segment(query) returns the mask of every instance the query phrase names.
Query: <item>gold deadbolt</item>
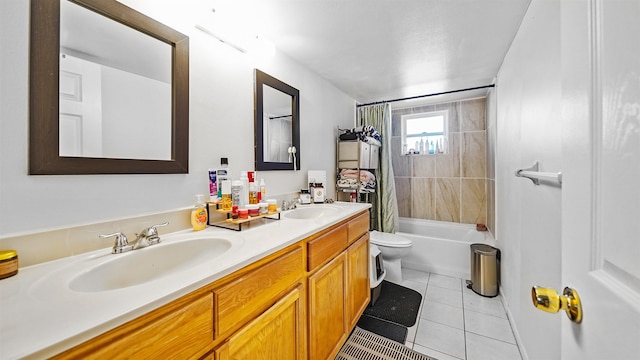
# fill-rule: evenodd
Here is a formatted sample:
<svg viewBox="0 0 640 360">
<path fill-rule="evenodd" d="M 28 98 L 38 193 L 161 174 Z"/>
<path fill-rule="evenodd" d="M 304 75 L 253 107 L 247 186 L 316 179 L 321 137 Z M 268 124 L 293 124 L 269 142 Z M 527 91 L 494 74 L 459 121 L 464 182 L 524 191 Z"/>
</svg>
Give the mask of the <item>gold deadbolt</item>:
<svg viewBox="0 0 640 360">
<path fill-rule="evenodd" d="M 580 299 L 576 290 L 566 287 L 565 288 L 562 295 L 559 295 L 554 289 L 535 286 L 531 289 L 531 293 L 533 304 L 537 309 L 552 313 L 556 313 L 560 310 L 565 310 L 570 320 L 577 323 L 581 322 L 583 314 Z"/>
</svg>

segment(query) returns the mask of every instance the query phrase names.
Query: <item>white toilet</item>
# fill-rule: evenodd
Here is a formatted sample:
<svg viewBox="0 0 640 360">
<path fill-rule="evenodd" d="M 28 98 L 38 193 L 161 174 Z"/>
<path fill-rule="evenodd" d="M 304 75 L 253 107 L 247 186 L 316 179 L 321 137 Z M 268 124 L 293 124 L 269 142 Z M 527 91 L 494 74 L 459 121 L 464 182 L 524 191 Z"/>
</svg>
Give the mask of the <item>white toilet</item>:
<svg viewBox="0 0 640 360">
<path fill-rule="evenodd" d="M 409 254 L 412 244 L 411 240 L 395 234 L 380 232 L 375 230 L 370 232 L 370 243 L 377 246 L 382 255 L 384 266 L 386 273 L 385 279 L 399 284 L 402 282 L 401 263 L 401 258 Z"/>
</svg>

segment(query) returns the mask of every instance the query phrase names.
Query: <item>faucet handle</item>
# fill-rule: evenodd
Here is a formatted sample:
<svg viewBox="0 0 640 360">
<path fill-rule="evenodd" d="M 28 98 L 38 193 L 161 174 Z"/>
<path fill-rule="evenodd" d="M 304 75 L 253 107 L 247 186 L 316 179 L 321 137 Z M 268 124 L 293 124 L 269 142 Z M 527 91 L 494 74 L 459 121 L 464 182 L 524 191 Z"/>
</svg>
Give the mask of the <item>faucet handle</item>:
<svg viewBox="0 0 640 360">
<path fill-rule="evenodd" d="M 132 249 L 132 245 L 129 245 L 128 242 L 126 235 L 120 232 L 115 232 L 117 233 L 99 235 L 99 237 L 103 239 L 115 236 L 116 237 L 114 245 L 112 251 L 112 253 L 120 253 L 128 251 Z"/>
<path fill-rule="evenodd" d="M 149 227 L 145 229 L 141 232 L 141 235 L 149 239 L 150 244 L 154 244 L 159 242 L 160 240 L 158 233 L 157 227 L 167 226 L 170 222 L 165 222 L 163 223 L 154 225 Z"/>
</svg>

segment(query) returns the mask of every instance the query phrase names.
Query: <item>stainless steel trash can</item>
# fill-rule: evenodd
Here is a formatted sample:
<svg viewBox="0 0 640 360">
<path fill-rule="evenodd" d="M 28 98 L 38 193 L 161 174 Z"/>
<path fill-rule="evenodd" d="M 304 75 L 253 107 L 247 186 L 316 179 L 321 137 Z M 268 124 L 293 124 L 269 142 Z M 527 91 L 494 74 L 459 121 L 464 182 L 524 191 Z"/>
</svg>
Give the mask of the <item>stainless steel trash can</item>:
<svg viewBox="0 0 640 360">
<path fill-rule="evenodd" d="M 484 244 L 471 244 L 470 247 L 471 252 L 470 259 L 471 279 L 469 287 L 477 294 L 487 297 L 494 297 L 498 295 L 499 268 L 500 252 L 497 248 Z"/>
</svg>

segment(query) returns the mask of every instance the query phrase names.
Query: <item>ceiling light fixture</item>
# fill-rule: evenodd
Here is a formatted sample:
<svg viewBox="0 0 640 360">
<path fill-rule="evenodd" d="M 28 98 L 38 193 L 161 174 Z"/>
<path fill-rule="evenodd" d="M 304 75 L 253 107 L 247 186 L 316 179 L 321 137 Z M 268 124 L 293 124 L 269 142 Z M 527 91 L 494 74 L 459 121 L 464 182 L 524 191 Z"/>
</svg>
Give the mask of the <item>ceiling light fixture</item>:
<svg viewBox="0 0 640 360">
<path fill-rule="evenodd" d="M 243 19 L 238 19 L 233 16 L 234 12 L 228 12 L 226 17 L 222 17 L 220 12 L 216 11 L 216 9 L 212 9 L 207 19 L 203 19 L 201 23 L 194 25 L 197 29 L 240 52 L 255 55 L 271 57 L 275 54 L 275 45 L 269 40 L 262 36 L 258 35 L 256 30 L 252 27 L 243 25 Z M 204 21 L 207 25 L 202 25 Z"/>
<path fill-rule="evenodd" d="M 243 53 L 247 53 L 247 50 L 242 46 L 226 39 L 220 35 L 217 34 L 213 31 L 209 29 L 204 26 L 197 24 L 194 26 L 199 30 L 210 36 L 223 43 Z"/>
</svg>

